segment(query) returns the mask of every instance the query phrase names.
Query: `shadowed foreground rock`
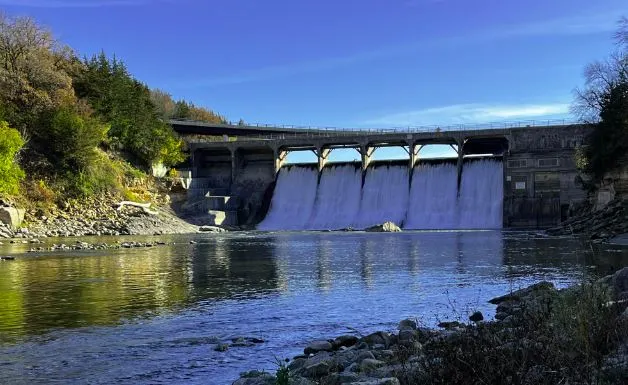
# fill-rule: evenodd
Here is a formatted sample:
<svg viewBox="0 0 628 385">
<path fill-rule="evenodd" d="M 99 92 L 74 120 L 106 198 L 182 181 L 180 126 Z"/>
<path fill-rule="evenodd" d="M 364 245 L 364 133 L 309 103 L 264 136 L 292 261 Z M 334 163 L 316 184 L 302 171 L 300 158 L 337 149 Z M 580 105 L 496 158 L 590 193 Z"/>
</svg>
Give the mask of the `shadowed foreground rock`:
<svg viewBox="0 0 628 385">
<path fill-rule="evenodd" d="M 331 385 L 342 384 L 364 385 L 431 384 L 607 384 L 627 383 L 628 375 L 628 340 L 625 333 L 628 329 L 628 302 L 621 301 L 628 289 L 628 267 L 600 280 L 593 284 L 585 284 L 558 291 L 550 282 L 541 282 L 490 300 L 497 308 L 495 320 L 485 322 L 481 313 L 477 312 L 470 315 L 470 323 L 444 322 L 445 329 L 420 328 L 414 320 L 404 320 L 399 323 L 398 331 L 393 333 L 382 331 L 360 337 L 344 336 L 334 339 L 311 342 L 304 350 L 304 354 L 294 357 L 285 370 L 289 371 L 290 384 L 312 385 L 319 384 Z M 247 372 L 234 385 L 261 385 L 280 384 L 272 374 L 261 372 Z"/>
</svg>

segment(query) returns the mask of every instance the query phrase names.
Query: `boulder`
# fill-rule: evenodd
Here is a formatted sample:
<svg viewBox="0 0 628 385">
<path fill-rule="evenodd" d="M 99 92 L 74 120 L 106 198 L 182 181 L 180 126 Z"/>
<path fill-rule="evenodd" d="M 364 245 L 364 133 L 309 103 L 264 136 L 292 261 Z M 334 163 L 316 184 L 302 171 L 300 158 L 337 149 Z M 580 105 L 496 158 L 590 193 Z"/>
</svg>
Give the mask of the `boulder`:
<svg viewBox="0 0 628 385">
<path fill-rule="evenodd" d="M 14 207 L 0 207 L 0 221 L 6 225 L 10 228 L 14 230 L 19 228 L 24 218 L 25 210 L 23 209 L 18 209 Z"/>
<path fill-rule="evenodd" d="M 415 331 L 411 329 L 404 329 L 399 332 L 398 338 L 400 343 L 402 342 L 406 342 L 411 341 L 415 338 Z"/>
<path fill-rule="evenodd" d="M 394 223 L 392 222 L 385 222 L 385 223 L 367 228 L 365 231 L 370 232 L 399 232 L 403 231 Z"/>
<path fill-rule="evenodd" d="M 357 356 L 354 361 L 357 363 L 361 363 L 363 360 L 368 359 L 375 360 L 375 357 L 372 352 L 368 351 L 364 351 L 357 355 Z"/>
<path fill-rule="evenodd" d="M 618 271 L 611 275 L 601 278 L 598 283 L 609 288 L 611 291 L 615 299 L 619 300 L 623 300 L 628 299 L 628 267 L 624 267 L 624 268 Z"/>
<path fill-rule="evenodd" d="M 326 383 L 333 384 L 345 384 L 359 382 L 360 378 L 358 374 L 351 372 L 342 372 L 340 373 L 335 373 L 330 375 L 327 379 Z"/>
<path fill-rule="evenodd" d="M 483 320 L 484 318 L 483 313 L 479 311 L 475 311 L 469 318 L 469 320 L 473 322 L 479 322 Z"/>
<path fill-rule="evenodd" d="M 367 372 L 372 371 L 385 365 L 385 362 L 379 360 L 367 358 L 367 359 L 362 360 L 360 364 L 360 368 L 361 372 Z"/>
<path fill-rule="evenodd" d="M 417 329 L 417 325 L 416 321 L 409 319 L 408 319 L 400 321 L 398 326 L 398 330 L 404 330 L 408 329 L 411 330 L 415 330 Z"/>
<path fill-rule="evenodd" d="M 502 296 L 493 298 L 494 299 L 489 300 L 489 303 L 494 304 L 499 304 L 506 301 L 518 301 L 530 296 L 537 296 L 556 293 L 557 291 L 552 283 L 547 281 L 543 281 L 538 283 Z"/>
<path fill-rule="evenodd" d="M 341 347 L 350 347 L 354 345 L 358 342 L 358 338 L 356 336 L 350 335 L 344 335 L 338 337 L 333 341 L 332 346 L 333 344 L 333 349 L 337 350 Z"/>
<path fill-rule="evenodd" d="M 276 381 L 276 378 L 268 373 L 254 371 L 243 374 L 243 377 L 235 381 L 232 385 L 275 385 Z"/>
<path fill-rule="evenodd" d="M 355 382 L 352 382 L 347 385 L 400 385 L 400 383 L 398 379 L 394 377 L 390 377 L 392 378 L 372 379 Z"/>
<path fill-rule="evenodd" d="M 303 373 L 304 376 L 309 377 L 316 378 L 324 376 L 329 375 L 332 370 L 332 366 L 330 362 L 326 361 L 322 361 L 305 367 Z"/>
<path fill-rule="evenodd" d="M 333 346 L 332 345 L 329 341 L 322 340 L 318 341 L 314 341 L 309 344 L 304 350 L 305 355 L 314 354 L 323 351 L 329 351 L 333 350 Z"/>
<path fill-rule="evenodd" d="M 368 335 L 362 338 L 361 341 L 366 343 L 370 346 L 379 345 L 387 346 L 386 347 L 390 345 L 390 336 L 388 333 L 379 331 L 381 332 L 376 332 Z"/>
</svg>

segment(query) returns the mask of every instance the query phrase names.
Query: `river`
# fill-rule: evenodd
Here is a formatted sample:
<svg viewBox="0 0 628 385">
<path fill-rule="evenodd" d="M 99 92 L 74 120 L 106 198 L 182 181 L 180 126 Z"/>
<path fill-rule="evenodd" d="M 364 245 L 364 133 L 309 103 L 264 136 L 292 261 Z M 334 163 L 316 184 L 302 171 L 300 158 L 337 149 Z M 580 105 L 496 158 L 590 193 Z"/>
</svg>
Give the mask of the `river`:
<svg viewBox="0 0 628 385">
<path fill-rule="evenodd" d="M 490 231 L 405 233 L 313 232 L 200 234 L 166 237 L 80 238 L 89 242 L 114 242 L 120 240 L 162 240 L 172 244 L 152 248 L 81 252 L 24 253 L 31 245 L 0 245 L 0 255 L 14 255 L 17 260 L 0 262 L 0 384 L 230 384 L 242 371 L 254 369 L 275 370 L 274 355 L 279 360 L 299 354 L 307 340 L 331 338 L 344 333 L 394 330 L 398 321 L 409 316 L 430 327 L 440 320 L 465 319 L 471 310 L 480 310 L 490 318 L 495 310 L 486 300 L 540 280 L 550 280 L 562 288 L 586 276 L 606 275 L 628 264 L 628 249 L 604 245 L 592 247 L 577 239 L 548 238 L 531 233 Z M 253 337 L 265 340 L 252 346 L 231 347 L 225 352 L 214 351 L 217 342 L 229 342 L 240 337 Z M 76 242 L 72 239 L 49 239 L 46 243 Z"/>
</svg>

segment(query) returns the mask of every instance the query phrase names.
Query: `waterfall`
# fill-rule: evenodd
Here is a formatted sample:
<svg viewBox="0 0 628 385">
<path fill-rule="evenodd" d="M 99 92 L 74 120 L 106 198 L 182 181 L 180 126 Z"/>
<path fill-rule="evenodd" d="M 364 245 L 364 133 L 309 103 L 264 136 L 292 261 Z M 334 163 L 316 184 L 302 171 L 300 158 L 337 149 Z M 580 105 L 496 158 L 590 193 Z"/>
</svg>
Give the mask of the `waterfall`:
<svg viewBox="0 0 628 385">
<path fill-rule="evenodd" d="M 458 199 L 458 208 L 460 215 L 459 228 L 470 229 L 481 229 L 485 228 L 494 229 L 502 227 L 503 208 L 503 167 L 502 163 L 489 160 L 477 160 L 465 164 L 463 170 L 460 189 L 460 193 Z"/>
<path fill-rule="evenodd" d="M 317 230 L 329 229 L 333 230 L 346 228 L 352 226 L 359 212 L 362 180 L 361 169 L 352 165 L 338 165 L 327 167 L 323 170 L 318 188 L 314 210 L 314 214 L 310 222 L 307 226 L 308 229 Z"/>
<path fill-rule="evenodd" d="M 280 170 L 268 214 L 264 220 L 256 227 L 261 230 L 301 230 L 305 229 L 312 214 L 317 191 L 318 175 L 316 168 L 311 167 L 293 166 L 285 167 Z"/>
<path fill-rule="evenodd" d="M 390 221 L 400 225 L 405 219 L 408 207 L 409 193 L 409 178 L 407 166 L 380 166 L 369 168 L 366 173 L 364 185 L 362 191 L 359 215 L 353 227 L 361 229 Z"/>
<path fill-rule="evenodd" d="M 427 165 L 418 165 L 414 170 L 410 194 L 410 202 L 404 228 L 409 229 L 453 229 L 458 227 L 458 218 L 456 205 L 457 197 L 457 167 L 451 164 Z"/>
<path fill-rule="evenodd" d="M 501 162 L 492 160 L 474 160 L 465 162 L 459 188 L 456 165 L 446 163 L 435 165 L 423 164 L 414 168 L 411 180 L 406 166 L 375 166 L 368 169 L 362 186 L 362 171 L 355 164 L 334 165 L 325 168 L 320 176 L 314 167 L 292 166 L 281 168 L 267 217 L 257 226 L 261 230 L 335 230 L 347 228 L 362 229 L 391 220 L 406 229 L 496 229 L 502 227 L 503 186 L 503 167 Z"/>
</svg>

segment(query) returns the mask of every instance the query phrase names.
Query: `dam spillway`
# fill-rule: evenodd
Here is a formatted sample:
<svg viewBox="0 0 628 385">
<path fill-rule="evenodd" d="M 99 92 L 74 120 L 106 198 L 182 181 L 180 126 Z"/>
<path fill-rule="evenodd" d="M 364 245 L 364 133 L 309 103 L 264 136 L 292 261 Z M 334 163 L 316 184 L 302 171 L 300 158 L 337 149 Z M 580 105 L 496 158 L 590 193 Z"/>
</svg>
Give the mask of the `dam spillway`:
<svg viewBox="0 0 628 385">
<path fill-rule="evenodd" d="M 420 165 L 410 172 L 408 166 L 394 165 L 381 165 L 369 167 L 363 177 L 361 168 L 352 164 L 332 165 L 324 168 L 319 178 L 317 168 L 297 165 L 284 167 L 280 170 L 269 210 L 265 218 L 258 226 L 258 230 L 336 230 L 348 228 L 362 229 L 388 221 L 394 222 L 406 229 L 496 229 L 502 227 L 503 205 L 503 166 L 501 161 L 483 159 L 466 162 L 458 184 L 457 169 L 454 164 Z"/>
</svg>

